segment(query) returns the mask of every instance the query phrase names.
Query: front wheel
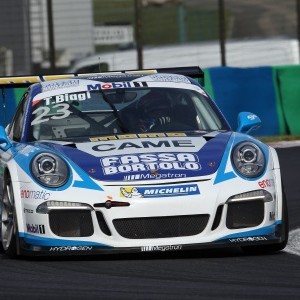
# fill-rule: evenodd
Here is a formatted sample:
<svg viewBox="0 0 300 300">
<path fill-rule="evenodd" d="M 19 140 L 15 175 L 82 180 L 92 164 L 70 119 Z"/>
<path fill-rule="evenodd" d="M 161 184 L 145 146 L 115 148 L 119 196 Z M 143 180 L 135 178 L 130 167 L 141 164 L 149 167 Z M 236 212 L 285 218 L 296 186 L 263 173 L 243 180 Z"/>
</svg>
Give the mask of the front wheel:
<svg viewBox="0 0 300 300">
<path fill-rule="evenodd" d="M 1 205 L 1 233 L 2 245 L 4 253 L 9 257 L 13 258 L 17 256 L 18 252 L 18 239 L 17 234 L 18 230 L 17 225 L 17 221 L 15 209 L 15 205 L 13 189 L 12 184 L 10 177 L 6 177 L 4 180 L 3 195 Z"/>
</svg>

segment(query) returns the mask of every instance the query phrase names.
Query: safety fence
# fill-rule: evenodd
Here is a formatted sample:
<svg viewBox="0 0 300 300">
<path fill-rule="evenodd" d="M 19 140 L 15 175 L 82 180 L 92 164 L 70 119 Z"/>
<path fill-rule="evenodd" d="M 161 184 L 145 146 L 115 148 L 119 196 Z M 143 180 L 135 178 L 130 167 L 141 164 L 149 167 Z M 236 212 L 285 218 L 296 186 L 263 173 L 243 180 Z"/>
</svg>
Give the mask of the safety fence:
<svg viewBox="0 0 300 300">
<path fill-rule="evenodd" d="M 269 136 L 291 134 L 300 134 L 300 86 L 299 82 L 300 74 L 300 66 L 269 66 L 265 67 L 242 68 L 228 67 L 217 67 L 204 69 L 205 77 L 205 86 L 206 90 L 215 101 L 229 122 L 233 129 L 237 129 L 237 116 L 240 111 L 248 111 L 256 114 L 262 119 L 262 127 L 251 134 L 258 136 Z M 6 85 L 1 87 L 1 80 L 0 82 L 0 125 L 5 126 L 9 123 L 16 109 L 18 103 L 26 88 Z"/>
</svg>

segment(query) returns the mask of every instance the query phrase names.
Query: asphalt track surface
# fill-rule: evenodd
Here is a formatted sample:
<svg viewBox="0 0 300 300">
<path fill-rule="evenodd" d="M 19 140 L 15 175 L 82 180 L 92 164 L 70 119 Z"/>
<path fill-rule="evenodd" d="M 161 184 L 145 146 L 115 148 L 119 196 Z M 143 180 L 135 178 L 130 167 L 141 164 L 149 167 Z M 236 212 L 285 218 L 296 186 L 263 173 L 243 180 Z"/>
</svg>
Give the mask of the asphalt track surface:
<svg viewBox="0 0 300 300">
<path fill-rule="evenodd" d="M 276 254 L 268 255 L 246 255 L 237 249 L 218 250 L 153 254 L 92 257 L 22 259 L 10 260 L 0 253 L 0 299 L 147 299 L 300 299 L 300 256 L 290 251 L 290 244 L 294 241 L 290 239 L 286 250 Z M 290 224 L 290 230 L 293 231 L 300 226 L 300 146 L 290 148 L 278 148 L 283 178 L 287 196 Z"/>
</svg>

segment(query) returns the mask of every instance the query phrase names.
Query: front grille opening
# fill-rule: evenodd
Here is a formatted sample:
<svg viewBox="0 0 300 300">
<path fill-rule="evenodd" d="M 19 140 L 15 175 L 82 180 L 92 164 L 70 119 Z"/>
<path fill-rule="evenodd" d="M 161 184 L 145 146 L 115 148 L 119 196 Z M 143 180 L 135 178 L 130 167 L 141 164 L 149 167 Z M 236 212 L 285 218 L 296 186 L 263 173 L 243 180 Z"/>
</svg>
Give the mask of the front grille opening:
<svg viewBox="0 0 300 300">
<path fill-rule="evenodd" d="M 222 214 L 223 210 L 223 205 L 219 205 L 217 209 L 214 221 L 212 227 L 211 231 L 212 229 L 212 231 L 216 229 L 220 224 Z"/>
<path fill-rule="evenodd" d="M 102 213 L 103 212 L 97 211 L 96 214 L 99 226 L 102 232 L 108 236 L 111 236 L 111 232 L 106 222 Z"/>
<path fill-rule="evenodd" d="M 205 214 L 206 215 L 188 215 L 180 216 L 158 217 L 136 218 L 114 219 L 113 223 L 118 233 L 122 236 L 129 239 L 140 239 L 163 238 L 189 236 L 200 234 L 205 228 L 209 219 L 209 215 Z"/>
<path fill-rule="evenodd" d="M 94 231 L 93 226 L 91 212 L 86 210 L 53 210 L 49 212 L 49 221 L 51 230 L 55 235 L 63 237 L 87 237 L 93 235 Z"/>
<path fill-rule="evenodd" d="M 232 229 L 237 229 L 242 228 L 253 227 L 257 226 L 263 222 L 264 216 L 264 202 L 261 200 L 255 200 L 251 201 L 229 202 L 228 207 L 226 221 L 227 228 Z"/>
</svg>

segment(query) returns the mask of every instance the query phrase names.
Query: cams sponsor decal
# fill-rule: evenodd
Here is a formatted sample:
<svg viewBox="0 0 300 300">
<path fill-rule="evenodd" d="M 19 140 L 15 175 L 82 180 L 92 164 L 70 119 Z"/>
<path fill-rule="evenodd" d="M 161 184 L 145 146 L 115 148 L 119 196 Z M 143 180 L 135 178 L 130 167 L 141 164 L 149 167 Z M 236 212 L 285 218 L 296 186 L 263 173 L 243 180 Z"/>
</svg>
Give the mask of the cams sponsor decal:
<svg viewBox="0 0 300 300">
<path fill-rule="evenodd" d="M 180 133 L 178 132 L 170 133 L 151 133 L 133 134 L 115 135 L 111 136 L 99 137 L 95 137 L 88 139 L 93 142 L 102 141 L 116 140 L 127 139 L 145 138 L 149 138 L 168 137 L 183 137 L 188 136 L 184 133 Z"/>
<path fill-rule="evenodd" d="M 120 190 L 120 197 L 127 198 L 144 198 L 163 197 L 167 197 L 182 196 L 200 194 L 199 187 L 195 184 L 191 185 L 174 186 L 144 187 L 121 187 Z"/>
<path fill-rule="evenodd" d="M 45 227 L 44 225 L 30 224 L 26 224 L 26 226 L 27 232 L 39 234 L 45 234 Z"/>
<path fill-rule="evenodd" d="M 253 237 L 245 237 L 229 239 L 230 242 L 234 243 L 245 242 L 249 242 L 264 241 L 269 240 L 266 237 L 262 236 L 255 236 Z"/>
<path fill-rule="evenodd" d="M 266 179 L 258 182 L 259 187 L 264 188 L 270 187 L 274 186 L 274 180 L 272 179 Z"/>
<path fill-rule="evenodd" d="M 43 190 L 42 191 L 28 190 L 21 190 L 20 194 L 22 199 L 31 199 L 44 200 L 48 200 L 50 198 L 51 194 L 51 193 L 48 192 Z"/>
<path fill-rule="evenodd" d="M 148 87 L 146 86 L 148 86 L 147 82 L 114 82 L 110 83 L 102 83 L 91 85 L 93 84 L 87 85 L 87 89 L 90 91 L 91 90 L 108 89 L 127 88 Z"/>
<path fill-rule="evenodd" d="M 160 252 L 169 251 L 175 251 L 180 250 L 182 249 L 182 245 L 166 245 L 164 246 L 145 246 L 141 247 L 141 251 L 143 252 L 152 251 L 162 251 Z"/>
<path fill-rule="evenodd" d="M 139 149 L 158 148 L 194 148 L 195 146 L 192 142 L 192 140 L 167 140 L 151 141 L 147 141 L 139 140 L 134 142 L 112 143 L 102 143 L 98 145 L 93 146 L 92 148 L 94 151 L 105 152 L 105 151 L 120 150 L 128 149 L 131 150 Z"/>
<path fill-rule="evenodd" d="M 125 181 L 138 180 L 144 180 L 155 179 L 159 180 L 162 179 L 181 178 L 185 178 L 187 175 L 183 173 L 165 173 L 161 174 L 157 173 L 150 173 L 146 174 L 138 174 L 128 175 L 124 176 L 123 180 Z"/>
<path fill-rule="evenodd" d="M 93 247 L 91 246 L 58 246 L 56 247 L 52 247 L 48 250 L 51 251 L 55 252 L 72 251 L 91 251 Z"/>
<path fill-rule="evenodd" d="M 198 160 L 198 156 L 190 153 L 158 153 L 160 154 L 152 153 L 147 154 L 133 155 L 113 156 L 105 157 L 100 160 L 103 170 L 104 174 L 109 175 L 120 173 L 136 172 L 140 172 L 150 170 L 185 170 L 196 171 L 201 170 L 201 166 Z"/>
</svg>

